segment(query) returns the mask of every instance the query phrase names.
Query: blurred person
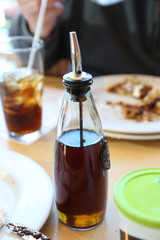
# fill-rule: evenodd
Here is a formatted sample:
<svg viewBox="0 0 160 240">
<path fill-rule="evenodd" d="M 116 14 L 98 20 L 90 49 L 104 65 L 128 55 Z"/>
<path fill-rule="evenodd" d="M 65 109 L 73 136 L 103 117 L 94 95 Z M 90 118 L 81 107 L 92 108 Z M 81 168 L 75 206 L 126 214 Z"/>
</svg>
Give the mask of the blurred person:
<svg viewBox="0 0 160 240">
<path fill-rule="evenodd" d="M 120 1 L 115 4 L 103 5 L 99 4 L 94 0 L 48 0 L 48 4 L 44 20 L 43 28 L 41 33 L 41 37 L 44 41 L 45 45 L 45 70 L 49 73 L 53 73 L 57 62 L 63 59 L 70 61 L 69 31 L 76 31 L 81 51 L 83 70 L 90 73 L 94 76 L 100 75 L 117 74 L 143 74 L 160 75 L 160 0 L 128 0 Z M 21 10 L 21 14 L 17 15 L 12 24 L 10 35 L 33 35 L 35 31 L 36 23 L 41 0 L 18 0 L 19 5 Z M 59 74 L 62 74 L 67 71 L 65 67 Z"/>
</svg>

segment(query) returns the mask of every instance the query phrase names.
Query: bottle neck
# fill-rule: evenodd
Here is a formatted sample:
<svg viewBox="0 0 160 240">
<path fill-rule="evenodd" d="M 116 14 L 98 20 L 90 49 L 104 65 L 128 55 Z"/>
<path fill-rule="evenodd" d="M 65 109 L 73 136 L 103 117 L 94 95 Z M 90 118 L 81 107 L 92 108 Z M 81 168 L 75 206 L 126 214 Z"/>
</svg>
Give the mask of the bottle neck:
<svg viewBox="0 0 160 240">
<path fill-rule="evenodd" d="M 70 94 L 72 97 L 72 101 L 77 102 L 82 102 L 86 100 L 86 94 L 90 91 L 90 87 L 84 87 L 78 88 L 66 87 L 66 92 Z"/>
<path fill-rule="evenodd" d="M 57 128 L 57 139 L 65 132 L 73 130 L 78 130 L 82 133 L 82 130 L 96 133 L 98 136 L 102 137 L 103 133 L 101 123 L 95 104 L 90 88 L 85 89 L 86 93 L 85 94 L 83 89 L 83 94 L 77 94 L 74 89 L 71 90 L 67 88 L 63 99 L 61 110 L 58 121 Z"/>
</svg>

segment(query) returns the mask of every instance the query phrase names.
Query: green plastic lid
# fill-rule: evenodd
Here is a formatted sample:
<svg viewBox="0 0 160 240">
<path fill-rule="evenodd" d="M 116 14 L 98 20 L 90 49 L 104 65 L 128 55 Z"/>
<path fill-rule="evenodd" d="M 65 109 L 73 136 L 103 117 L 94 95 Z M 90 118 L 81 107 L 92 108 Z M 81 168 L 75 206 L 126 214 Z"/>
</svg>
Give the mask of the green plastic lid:
<svg viewBox="0 0 160 240">
<path fill-rule="evenodd" d="M 116 205 L 120 212 L 133 221 L 138 223 L 142 225 L 160 229 L 160 168 L 151 168 L 149 169 L 144 169 L 132 172 L 126 175 L 119 179 L 115 186 L 114 193 L 114 200 Z"/>
</svg>

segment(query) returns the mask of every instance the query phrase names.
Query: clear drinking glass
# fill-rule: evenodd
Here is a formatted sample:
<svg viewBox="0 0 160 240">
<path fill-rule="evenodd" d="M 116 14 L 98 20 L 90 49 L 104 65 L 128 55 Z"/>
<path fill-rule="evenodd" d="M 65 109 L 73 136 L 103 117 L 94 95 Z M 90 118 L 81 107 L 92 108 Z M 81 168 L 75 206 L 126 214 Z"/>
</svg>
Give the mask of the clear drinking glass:
<svg viewBox="0 0 160 240">
<path fill-rule="evenodd" d="M 33 38 L 31 37 L 24 37 L 21 36 L 17 37 L 9 37 L 2 41 L 0 41 L 0 63 L 1 67 L 0 74 L 0 81 L 1 97 L 4 114 L 8 131 L 10 137 L 20 141 L 31 142 L 38 138 L 40 134 L 42 122 L 42 102 L 43 80 L 43 72 L 44 68 L 43 57 L 43 41 L 39 41 L 36 46 L 33 64 L 32 68 L 28 68 L 28 62 L 31 51 L 31 49 Z"/>
</svg>

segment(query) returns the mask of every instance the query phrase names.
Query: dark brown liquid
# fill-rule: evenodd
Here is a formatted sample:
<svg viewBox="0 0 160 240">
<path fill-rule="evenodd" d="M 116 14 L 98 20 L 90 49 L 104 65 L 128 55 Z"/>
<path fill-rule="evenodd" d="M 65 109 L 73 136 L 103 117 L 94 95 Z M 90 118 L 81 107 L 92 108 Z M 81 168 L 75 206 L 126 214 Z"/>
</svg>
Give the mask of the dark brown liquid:
<svg viewBox="0 0 160 240">
<path fill-rule="evenodd" d="M 80 147 L 80 130 L 72 130 L 74 131 L 65 132 L 61 137 L 56 143 L 55 150 L 55 165 L 54 172 L 55 176 L 56 194 L 56 201 L 58 213 L 60 220 L 64 223 L 70 227 L 75 228 L 89 228 L 93 227 L 97 225 L 103 220 L 105 213 L 106 209 L 107 197 L 107 171 L 102 168 L 100 162 L 100 157 L 103 139 L 98 136 L 94 132 L 83 130 L 83 147 Z"/>
<path fill-rule="evenodd" d="M 120 239 L 123 240 L 145 240 L 143 239 L 136 238 L 134 237 L 129 235 L 121 230 L 120 231 Z"/>
<path fill-rule="evenodd" d="M 35 78 L 31 81 L 25 82 L 25 79 L 19 80 L 19 81 L 15 86 L 13 85 L 9 82 L 4 83 L 4 85 L 2 89 L 2 101 L 6 123 L 7 127 L 10 133 L 11 132 L 17 134 L 24 134 L 31 133 L 41 128 L 41 120 L 42 114 L 41 99 L 42 91 L 39 86 L 42 84 L 41 77 L 36 77 L 38 78 Z"/>
<path fill-rule="evenodd" d="M 40 129 L 41 125 L 41 108 L 37 105 L 31 105 L 33 106 L 23 107 L 18 111 L 19 112 L 15 111 L 11 113 L 4 111 L 7 125 L 8 130 L 17 134 L 26 134 L 31 133 L 35 131 Z"/>
</svg>

